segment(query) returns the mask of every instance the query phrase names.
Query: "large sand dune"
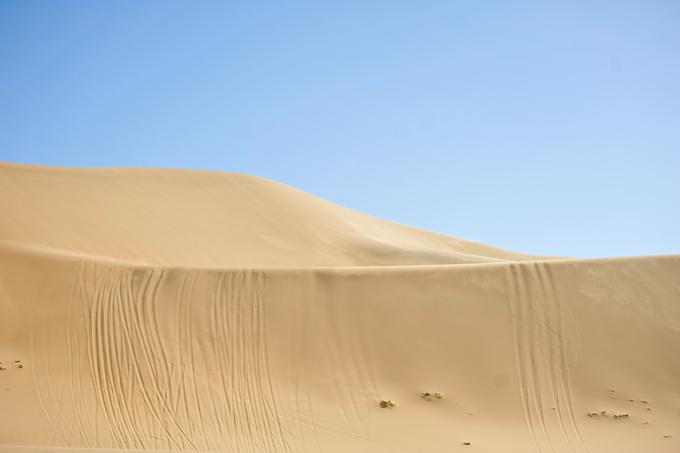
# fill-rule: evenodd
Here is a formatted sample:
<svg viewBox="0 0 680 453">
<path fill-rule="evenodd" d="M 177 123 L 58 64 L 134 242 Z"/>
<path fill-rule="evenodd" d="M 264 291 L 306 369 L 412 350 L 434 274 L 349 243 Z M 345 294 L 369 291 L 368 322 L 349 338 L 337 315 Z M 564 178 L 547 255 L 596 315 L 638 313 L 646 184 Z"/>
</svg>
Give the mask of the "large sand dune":
<svg viewBox="0 0 680 453">
<path fill-rule="evenodd" d="M 680 256 L 579 260 L 529 256 L 390 223 L 341 207 L 283 185 L 251 176 L 210 172 L 146 169 L 71 169 L 2 164 L 0 168 L 0 391 L 0 451 L 75 451 L 79 449 L 174 450 L 240 452 L 680 452 Z M 380 400 L 395 401 L 395 408 L 379 408 Z M 441 394 L 441 398 L 422 398 L 424 392 Z"/>
</svg>

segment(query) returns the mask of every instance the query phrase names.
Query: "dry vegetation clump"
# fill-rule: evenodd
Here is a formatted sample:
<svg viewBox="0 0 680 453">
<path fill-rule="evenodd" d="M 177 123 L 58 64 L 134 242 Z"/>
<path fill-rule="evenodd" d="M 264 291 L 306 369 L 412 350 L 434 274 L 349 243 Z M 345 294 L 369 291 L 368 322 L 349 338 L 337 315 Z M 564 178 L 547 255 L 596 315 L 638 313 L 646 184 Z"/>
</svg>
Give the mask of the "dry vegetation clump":
<svg viewBox="0 0 680 453">
<path fill-rule="evenodd" d="M 431 401 L 435 399 L 442 399 L 442 395 L 439 393 L 435 393 L 425 392 L 418 395 L 422 398 L 428 401 Z"/>
<path fill-rule="evenodd" d="M 394 408 L 396 405 L 397 404 L 390 400 L 381 400 L 379 403 L 379 407 L 382 408 Z"/>
<path fill-rule="evenodd" d="M 587 413 L 587 416 L 592 418 L 595 417 L 612 417 L 615 419 L 629 418 L 629 414 L 625 413 L 617 414 L 610 414 L 605 410 L 599 412 L 591 412 Z"/>
</svg>

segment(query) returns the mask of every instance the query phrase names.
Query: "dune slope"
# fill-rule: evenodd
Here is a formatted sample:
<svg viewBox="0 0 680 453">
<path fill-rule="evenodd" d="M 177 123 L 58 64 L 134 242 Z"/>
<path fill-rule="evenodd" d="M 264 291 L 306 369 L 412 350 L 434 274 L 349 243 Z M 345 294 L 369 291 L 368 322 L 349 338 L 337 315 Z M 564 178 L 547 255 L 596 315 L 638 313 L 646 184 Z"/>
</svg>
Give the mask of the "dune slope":
<svg viewBox="0 0 680 453">
<path fill-rule="evenodd" d="M 7 215 L 0 224 L 0 239 L 146 264 L 200 267 L 274 267 L 433 264 L 450 264 L 530 259 L 535 257 L 510 252 L 472 242 L 399 225 L 353 211 L 280 183 L 249 175 L 203 171 L 129 168 L 123 169 L 81 169 L 2 164 L 0 168 L 0 207 Z"/>
<path fill-rule="evenodd" d="M 78 451 L 93 449 L 246 452 L 678 452 L 680 442 L 680 256 L 587 260 L 542 260 L 393 224 L 347 210 L 282 185 L 247 176 L 202 172 L 130 169 L 85 170 L 7 165 L 0 168 L 0 398 L 0 451 Z M 394 408 L 380 408 L 381 399 L 395 402 Z"/>
</svg>

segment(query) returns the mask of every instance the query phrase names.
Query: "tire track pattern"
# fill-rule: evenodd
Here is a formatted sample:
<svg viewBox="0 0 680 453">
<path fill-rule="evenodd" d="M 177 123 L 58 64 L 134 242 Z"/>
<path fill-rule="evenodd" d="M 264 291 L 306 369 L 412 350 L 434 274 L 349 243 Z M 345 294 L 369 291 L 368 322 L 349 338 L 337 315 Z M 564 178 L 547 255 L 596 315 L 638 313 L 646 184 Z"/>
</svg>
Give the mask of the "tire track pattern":
<svg viewBox="0 0 680 453">
<path fill-rule="evenodd" d="M 568 308 L 556 287 L 550 266 L 546 263 L 509 263 L 506 272 L 509 308 L 512 320 L 520 394 L 525 421 L 539 453 L 564 451 L 575 452 L 587 451 L 580 435 L 574 412 L 570 373 L 570 367 L 574 359 L 571 348 L 574 342 L 575 331 Z"/>
<path fill-rule="evenodd" d="M 48 351 L 36 359 L 48 371 L 36 384 L 43 406 L 62 444 L 76 447 L 205 451 L 264 452 L 289 452 L 292 440 L 279 416 L 274 388 L 270 375 L 265 320 L 264 273 L 252 269 L 217 272 L 118 267 L 83 261 L 74 282 L 64 332 L 35 332 L 36 351 Z M 66 364 L 51 364 L 49 350 L 66 347 Z"/>
</svg>

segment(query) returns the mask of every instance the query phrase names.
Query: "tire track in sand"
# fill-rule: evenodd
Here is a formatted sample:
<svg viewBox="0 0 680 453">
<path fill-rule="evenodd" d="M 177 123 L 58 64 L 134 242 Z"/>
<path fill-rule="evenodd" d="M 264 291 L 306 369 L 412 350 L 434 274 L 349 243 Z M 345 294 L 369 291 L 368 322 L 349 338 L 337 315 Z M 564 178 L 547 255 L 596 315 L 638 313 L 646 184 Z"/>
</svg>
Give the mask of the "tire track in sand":
<svg viewBox="0 0 680 453">
<path fill-rule="evenodd" d="M 63 332 L 45 331 L 32 332 L 33 357 L 37 349 L 43 353 L 34 359 L 46 373 L 46 378 L 34 379 L 43 410 L 62 444 L 88 448 L 120 448 L 134 450 L 230 451 L 268 453 L 293 451 L 293 438 L 278 410 L 276 390 L 271 375 L 266 319 L 265 272 L 253 270 L 230 270 L 211 272 L 123 267 L 83 261 L 74 273 Z M 54 371 L 46 364 L 50 349 L 66 348 L 64 372 Z"/>
<path fill-rule="evenodd" d="M 195 449 L 195 445 L 179 423 L 175 413 L 168 403 L 171 390 L 168 363 L 156 318 L 158 289 L 164 278 L 164 271 L 154 270 L 136 270 L 124 268 L 111 268 L 95 265 L 96 272 L 80 276 L 82 287 L 82 307 L 88 311 L 88 323 L 84 332 L 74 333 L 74 337 L 82 334 L 87 340 L 89 383 L 97 396 L 96 413 L 101 409 L 111 441 L 96 441 L 107 446 L 112 442 L 117 447 L 140 449 L 157 448 L 160 433 L 163 447 L 175 449 Z M 100 428 L 96 425 L 94 429 L 98 435 Z M 99 419 L 95 415 L 95 424 Z"/>
<path fill-rule="evenodd" d="M 219 420 L 225 422 L 229 447 L 240 452 L 288 452 L 292 450 L 288 433 L 281 423 L 270 373 L 266 334 L 264 293 L 265 275 L 259 270 L 232 270 L 217 276 L 212 304 L 212 318 L 211 327 L 214 339 L 214 362 L 220 377 L 222 406 L 212 408 Z"/>
<path fill-rule="evenodd" d="M 558 389 L 561 401 L 559 414 L 561 418 L 565 419 L 567 435 L 573 444 L 573 449 L 577 451 L 588 451 L 579 430 L 574 413 L 573 393 L 570 375 L 570 368 L 569 347 L 577 342 L 577 332 L 570 312 L 562 294 L 557 287 L 557 282 L 548 263 L 538 263 L 539 269 L 543 275 L 541 279 L 555 304 L 558 318 L 559 331 L 558 354 L 556 362 L 557 375 L 559 379 Z"/>
<path fill-rule="evenodd" d="M 570 375 L 570 365 L 569 348 L 573 341 L 574 330 L 571 325 L 568 307 L 557 290 L 552 272 L 548 263 L 512 263 L 506 267 L 506 279 L 508 287 L 508 303 L 512 324 L 520 395 L 524 417 L 537 451 L 542 452 L 567 451 L 571 452 L 588 451 L 580 435 L 574 414 Z"/>
</svg>

